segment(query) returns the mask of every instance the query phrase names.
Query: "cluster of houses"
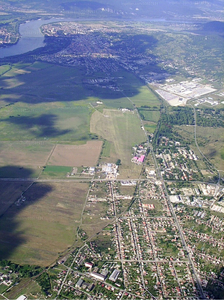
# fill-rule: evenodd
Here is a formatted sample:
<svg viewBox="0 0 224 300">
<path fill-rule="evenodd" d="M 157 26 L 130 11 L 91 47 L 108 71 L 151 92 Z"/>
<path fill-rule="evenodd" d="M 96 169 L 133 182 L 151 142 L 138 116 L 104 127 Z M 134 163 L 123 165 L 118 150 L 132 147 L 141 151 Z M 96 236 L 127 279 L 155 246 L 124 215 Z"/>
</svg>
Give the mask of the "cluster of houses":
<svg viewBox="0 0 224 300">
<path fill-rule="evenodd" d="M 147 152 L 147 145 L 144 145 L 140 144 L 140 145 L 133 147 L 134 153 L 133 158 L 132 156 L 131 162 L 135 163 L 136 164 L 140 165 L 144 162 Z"/>
<path fill-rule="evenodd" d="M 118 165 L 117 165 L 113 163 L 108 163 L 101 165 L 102 171 L 106 175 L 106 179 L 113 180 L 115 180 L 119 174 L 118 171 Z"/>
<path fill-rule="evenodd" d="M 89 269 L 89 271 L 88 275 L 93 279 L 94 279 L 98 281 L 104 282 L 108 277 L 109 270 L 106 268 L 105 268 L 99 273 L 92 271 L 93 267 L 93 264 L 89 262 L 85 262 L 85 267 Z M 94 284 L 85 282 L 84 278 L 82 277 L 80 277 L 77 282 L 75 286 L 80 289 L 81 288 L 90 291 L 94 288 Z M 119 269 L 114 269 L 110 275 L 109 278 L 110 281 L 115 283 L 119 277 L 120 271 Z"/>
<path fill-rule="evenodd" d="M 3 284 L 7 286 L 10 286 L 12 283 L 12 279 L 10 275 L 8 274 L 6 274 L 0 273 L 0 285 Z"/>
</svg>

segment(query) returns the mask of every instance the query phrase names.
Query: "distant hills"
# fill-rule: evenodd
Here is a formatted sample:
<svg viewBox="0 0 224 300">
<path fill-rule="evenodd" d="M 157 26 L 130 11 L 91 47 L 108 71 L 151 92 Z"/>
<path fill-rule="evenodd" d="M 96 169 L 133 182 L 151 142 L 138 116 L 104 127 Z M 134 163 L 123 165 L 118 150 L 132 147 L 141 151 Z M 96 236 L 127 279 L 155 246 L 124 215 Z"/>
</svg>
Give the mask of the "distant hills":
<svg viewBox="0 0 224 300">
<path fill-rule="evenodd" d="M 71 2 L 66 2 L 61 4 L 62 8 L 66 10 L 73 10 L 77 8 L 79 9 L 86 10 L 95 10 L 105 8 L 110 8 L 111 6 L 107 4 L 91 1 L 73 1 Z"/>
<path fill-rule="evenodd" d="M 203 31 L 213 32 L 222 33 L 224 34 L 224 22 L 214 21 L 210 22 L 209 22 L 203 25 Z"/>
<path fill-rule="evenodd" d="M 181 20 L 188 21 L 201 20 L 202 17 L 205 20 L 220 20 L 224 19 L 223 12 L 224 0 L 187 0 L 183 1 L 177 0 L 118 0 L 0 0 L 0 6 L 4 7 L 7 4 L 20 9 L 40 9 L 48 13 L 52 12 L 54 13 L 63 13 L 71 17 L 74 15 L 83 17 L 86 10 L 87 16 L 104 18 L 109 17 L 113 17 L 133 19 L 158 19 L 175 20 L 179 21 Z M 9 8 L 8 7 L 10 13 L 10 6 Z"/>
</svg>

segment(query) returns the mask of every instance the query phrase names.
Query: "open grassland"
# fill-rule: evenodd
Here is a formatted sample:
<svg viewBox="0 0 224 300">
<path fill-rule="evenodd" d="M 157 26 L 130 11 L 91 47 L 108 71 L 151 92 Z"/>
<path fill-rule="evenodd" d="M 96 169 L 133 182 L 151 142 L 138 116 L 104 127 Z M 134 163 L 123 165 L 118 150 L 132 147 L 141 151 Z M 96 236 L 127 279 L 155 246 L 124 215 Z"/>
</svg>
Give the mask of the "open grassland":
<svg viewBox="0 0 224 300">
<path fill-rule="evenodd" d="M 162 103 L 159 101 L 157 96 L 151 91 L 147 85 L 143 84 L 143 82 L 134 75 L 125 71 L 124 72 L 120 72 L 120 75 L 122 79 L 117 80 L 117 84 L 120 89 L 122 94 L 120 102 L 126 101 L 127 99 L 131 99 L 131 100 L 135 105 L 136 107 L 147 106 L 154 107 L 152 106 L 159 107 Z M 131 102 L 128 104 L 127 102 L 127 108 L 132 108 L 131 106 Z"/>
<path fill-rule="evenodd" d="M 133 106 L 129 99 L 128 99 L 121 94 L 121 98 L 117 99 L 105 100 L 103 100 L 104 108 L 115 108 L 113 109 L 120 108 L 127 108 L 131 110 L 133 110 Z"/>
<path fill-rule="evenodd" d="M 118 110 L 104 110 L 102 115 L 100 112 L 96 111 L 92 115 L 90 127 L 91 132 L 95 133 L 114 144 L 114 148 L 117 158 L 121 160 L 121 167 L 119 168 L 119 172 L 126 170 L 125 173 L 129 168 L 130 172 L 130 175 L 124 174 L 128 176 L 134 175 L 139 166 L 135 166 L 131 163 L 132 153 L 132 148 L 133 146 L 142 142 L 146 139 L 143 130 L 142 132 L 140 121 L 137 115 L 132 112 L 123 113 Z"/>
<path fill-rule="evenodd" d="M 105 140 L 102 147 L 102 152 L 101 157 L 110 157 L 112 143 L 106 140 Z"/>
<path fill-rule="evenodd" d="M 202 127 L 198 126 L 197 127 L 197 141 L 202 152 L 218 170 L 224 171 L 224 155 L 223 157 L 224 149 L 224 132 L 223 128 Z M 177 131 L 184 139 L 188 140 L 191 144 L 193 148 L 196 148 L 194 141 L 194 127 L 192 126 L 175 126 L 175 127 Z"/>
<path fill-rule="evenodd" d="M 43 141 L 22 141 L 8 142 L 4 142 L 0 141 L 0 165 L 6 165 L 10 162 L 11 165 L 26 166 L 41 166 L 45 165 L 48 157 L 53 147 L 51 143 Z"/>
<path fill-rule="evenodd" d="M 77 141 L 89 139 L 89 119 L 93 109 L 89 104 L 101 99 L 103 102 L 103 106 L 110 108 L 133 108 L 130 98 L 137 107 L 144 105 L 151 106 L 158 106 L 160 103 L 154 94 L 134 75 L 122 69 L 111 74 L 112 78 L 112 85 L 119 89 L 114 89 L 98 84 L 90 83 L 99 78 L 105 78 L 105 74 L 95 74 L 91 76 L 86 76 L 84 67 L 73 68 L 44 63 L 36 62 L 34 63 L 18 63 L 11 66 L 6 65 L 1 67 L 3 72 L 0 76 L 1 100 L 0 119 L 0 140 L 5 141 L 44 139 L 49 139 L 53 141 Z"/>
<path fill-rule="evenodd" d="M 144 121 L 144 127 L 147 132 L 151 134 L 152 133 L 154 133 L 157 127 L 157 124 L 153 122 Z"/>
<path fill-rule="evenodd" d="M 160 117 L 160 111 L 149 110 L 151 111 L 144 109 L 146 110 L 141 109 L 143 110 L 139 110 L 139 112 L 143 120 L 152 122 L 157 123 Z"/>
<path fill-rule="evenodd" d="M 21 194 L 29 187 L 30 183 L 26 182 L 17 182 L 19 183 L 13 182 L 0 182 L 0 217 L 19 197 L 20 199 Z"/>
<path fill-rule="evenodd" d="M 121 165 L 119 168 L 119 179 L 125 179 L 129 178 L 138 179 L 140 175 L 142 170 L 142 166 L 141 165 L 137 165 L 133 163 L 131 163 L 129 167 L 128 167 Z"/>
<path fill-rule="evenodd" d="M 10 70 L 11 66 L 9 65 L 3 65 L 1 66 L 0 67 L 0 76 L 6 73 Z"/>
<path fill-rule="evenodd" d="M 127 186 L 119 185 L 119 191 L 121 195 L 124 195 L 133 196 L 134 192 L 135 192 L 136 186 Z"/>
<path fill-rule="evenodd" d="M 136 95 L 130 98 L 132 101 L 136 106 L 136 107 L 140 107 L 145 105 L 147 106 L 154 107 L 152 106 L 159 107 L 161 104 L 161 102 L 159 101 L 157 96 L 151 91 L 150 90 L 147 86 L 143 86 L 139 88 L 139 93 Z"/>
<path fill-rule="evenodd" d="M 74 166 L 78 167 L 83 166 L 95 166 L 97 163 L 101 150 L 103 142 L 101 141 L 89 141 L 85 144 L 81 145 L 56 145 L 56 146 L 50 158 L 49 163 L 50 164 L 60 166 L 68 166 L 72 167 Z"/>
<path fill-rule="evenodd" d="M 2 228 L 0 233 L 1 245 L 0 256 L 22 264 L 26 263 L 42 265 L 47 265 L 53 262 L 58 256 L 59 252 L 63 251 L 73 244 L 75 237 L 77 227 L 80 221 L 82 211 L 86 195 L 88 188 L 88 184 L 76 183 L 64 183 L 34 184 L 24 193 L 26 201 L 19 206 L 13 205 L 8 210 L 0 219 L 0 228 Z"/>
<path fill-rule="evenodd" d="M 88 204 L 87 205 L 84 212 L 83 217 L 83 221 L 82 228 L 85 228 L 89 226 L 87 225 L 91 225 L 94 226 L 98 224 L 100 226 L 103 224 L 101 223 L 105 224 L 105 219 L 104 221 L 100 220 L 101 217 L 105 217 L 106 213 L 106 212 L 109 208 L 109 203 L 105 202 L 99 202 Z"/>
<path fill-rule="evenodd" d="M 89 137 L 89 122 L 90 108 L 86 105 L 78 105 L 75 103 L 61 103 L 56 102 L 52 103 L 41 103 L 32 105 L 24 103 L 18 103 L 18 102 L 0 109 L 0 141 L 14 141 L 35 140 L 33 139 L 44 140 L 49 139 L 53 141 L 68 141 L 87 140 Z"/>
</svg>

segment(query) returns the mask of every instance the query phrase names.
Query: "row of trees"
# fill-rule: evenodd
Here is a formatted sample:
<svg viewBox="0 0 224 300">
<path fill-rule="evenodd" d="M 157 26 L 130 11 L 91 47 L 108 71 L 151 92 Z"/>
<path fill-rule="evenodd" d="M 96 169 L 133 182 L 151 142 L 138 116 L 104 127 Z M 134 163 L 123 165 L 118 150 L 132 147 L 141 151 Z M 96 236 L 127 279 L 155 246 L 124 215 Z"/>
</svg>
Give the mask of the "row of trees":
<svg viewBox="0 0 224 300">
<path fill-rule="evenodd" d="M 7 260 L 0 260 L 0 266 L 3 267 L 7 267 L 14 272 L 19 273 L 21 277 L 31 277 L 36 276 L 42 272 L 43 270 L 44 269 L 39 266 L 34 266 L 26 264 L 24 265 L 20 265 Z"/>
<path fill-rule="evenodd" d="M 160 119 L 157 125 L 157 128 L 154 134 L 153 145 L 154 147 L 159 145 L 160 137 L 164 136 L 168 138 L 173 138 L 173 125 L 195 125 L 194 110 L 189 107 L 170 107 L 165 109 L 161 113 Z M 224 121 L 223 110 L 221 109 L 215 110 L 206 108 L 204 109 L 197 110 L 197 125 L 204 127 L 224 127 Z M 178 140 L 177 134 L 175 131 L 175 139 Z"/>
<path fill-rule="evenodd" d="M 47 271 L 43 268 L 39 266 L 24 264 L 26 265 L 20 265 L 12 262 L 8 260 L 0 260 L 0 266 L 4 268 L 6 268 L 6 267 L 14 273 L 16 273 L 21 277 L 26 278 L 30 278 L 35 277 L 35 279 L 39 284 L 40 285 L 42 290 L 45 294 L 46 296 L 51 290 L 51 279 L 55 278 L 50 278 L 50 277 Z"/>
</svg>

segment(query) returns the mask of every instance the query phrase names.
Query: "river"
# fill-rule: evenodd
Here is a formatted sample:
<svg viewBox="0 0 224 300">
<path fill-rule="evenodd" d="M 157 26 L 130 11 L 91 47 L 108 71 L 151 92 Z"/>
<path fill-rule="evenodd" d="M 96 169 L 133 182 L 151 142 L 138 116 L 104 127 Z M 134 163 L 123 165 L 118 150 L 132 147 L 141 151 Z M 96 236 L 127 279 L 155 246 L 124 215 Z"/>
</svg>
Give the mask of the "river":
<svg viewBox="0 0 224 300">
<path fill-rule="evenodd" d="M 19 30 L 21 37 L 19 40 L 17 44 L 4 48 L 0 48 L 0 58 L 2 58 L 21 54 L 34 50 L 41 47 L 45 46 L 44 39 L 44 37 L 40 30 L 40 27 L 44 24 L 48 24 L 54 22 L 66 21 L 66 19 L 60 19 L 52 18 L 48 20 L 40 20 L 28 21 L 25 23 L 20 25 Z"/>
<path fill-rule="evenodd" d="M 52 18 L 48 20 L 40 20 L 42 19 L 32 21 L 28 21 L 25 23 L 20 25 L 19 30 L 21 36 L 17 44 L 4 48 L 0 48 L 0 58 L 1 58 L 22 54 L 34 50 L 38 48 L 43 47 L 45 46 L 44 39 L 44 37 L 40 30 L 40 27 L 44 24 L 48 24 L 53 22 L 70 21 L 75 21 L 71 19 L 62 19 Z M 166 22 L 166 20 L 164 19 L 145 19 L 140 21 L 151 22 Z M 173 21 L 168 21 L 171 22 Z"/>
</svg>

